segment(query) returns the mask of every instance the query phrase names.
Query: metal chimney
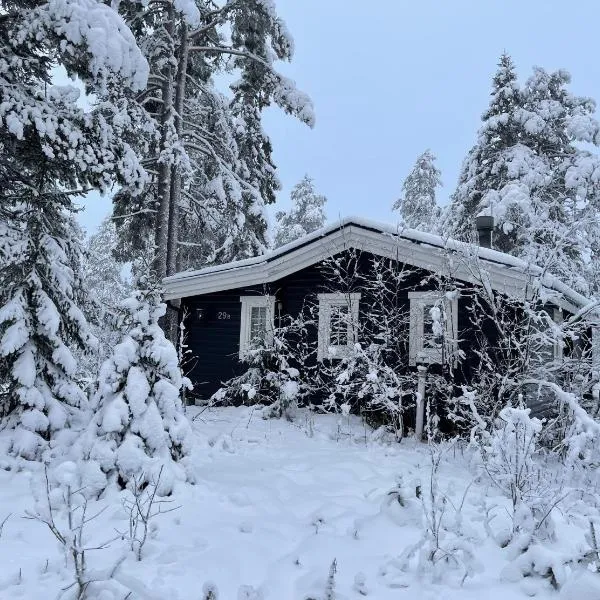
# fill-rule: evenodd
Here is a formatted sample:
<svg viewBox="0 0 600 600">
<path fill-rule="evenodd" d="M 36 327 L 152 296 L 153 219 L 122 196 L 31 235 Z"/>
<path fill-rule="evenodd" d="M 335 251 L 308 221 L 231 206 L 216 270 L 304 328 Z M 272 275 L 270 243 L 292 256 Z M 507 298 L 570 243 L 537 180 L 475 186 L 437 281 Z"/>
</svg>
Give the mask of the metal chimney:
<svg viewBox="0 0 600 600">
<path fill-rule="evenodd" d="M 479 246 L 487 248 L 492 248 L 492 243 L 494 224 L 494 217 L 487 215 L 481 215 L 476 217 L 476 226 L 478 234 Z"/>
</svg>

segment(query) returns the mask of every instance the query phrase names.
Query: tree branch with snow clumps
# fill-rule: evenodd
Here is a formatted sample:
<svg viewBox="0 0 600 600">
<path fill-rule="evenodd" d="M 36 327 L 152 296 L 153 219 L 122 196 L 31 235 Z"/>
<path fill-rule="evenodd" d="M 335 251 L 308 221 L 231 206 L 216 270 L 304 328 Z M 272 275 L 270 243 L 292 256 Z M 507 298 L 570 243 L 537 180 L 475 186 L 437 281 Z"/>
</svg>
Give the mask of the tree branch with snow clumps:
<svg viewBox="0 0 600 600">
<path fill-rule="evenodd" d="M 96 0 L 49 0 L 30 11 L 27 19 L 23 21 L 16 33 L 16 41 L 20 44 L 38 45 L 40 40 L 54 38 L 54 45 L 58 48 L 62 61 L 70 75 L 76 74 L 68 71 L 72 68 L 77 69 L 77 75 L 82 75 L 82 70 L 74 66 L 81 61 L 81 49 L 86 53 L 86 70 L 83 74 L 84 81 L 90 77 L 97 83 L 107 78 L 110 73 L 119 77 L 134 90 L 141 90 L 146 86 L 149 70 L 148 63 L 139 49 L 133 35 L 123 19 L 114 9 Z"/>
</svg>

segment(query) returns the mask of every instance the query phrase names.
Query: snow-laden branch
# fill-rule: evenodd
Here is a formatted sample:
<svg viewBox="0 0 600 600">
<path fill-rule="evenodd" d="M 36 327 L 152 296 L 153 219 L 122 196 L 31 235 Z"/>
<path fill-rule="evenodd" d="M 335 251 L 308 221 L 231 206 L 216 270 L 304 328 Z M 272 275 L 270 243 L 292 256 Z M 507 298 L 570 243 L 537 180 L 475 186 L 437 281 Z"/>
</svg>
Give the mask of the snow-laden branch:
<svg viewBox="0 0 600 600">
<path fill-rule="evenodd" d="M 113 8 L 95 0 L 49 0 L 31 11 L 23 22 L 17 37 L 18 42 L 35 45 L 40 37 L 49 38 L 56 35 L 61 41 L 61 50 L 64 55 L 76 55 L 80 57 L 82 45 L 88 53 L 89 73 L 98 81 L 103 80 L 111 73 L 119 76 L 134 90 L 140 90 L 144 88 L 148 79 L 149 69 L 148 63 L 137 45 L 135 38 L 123 19 Z"/>
</svg>

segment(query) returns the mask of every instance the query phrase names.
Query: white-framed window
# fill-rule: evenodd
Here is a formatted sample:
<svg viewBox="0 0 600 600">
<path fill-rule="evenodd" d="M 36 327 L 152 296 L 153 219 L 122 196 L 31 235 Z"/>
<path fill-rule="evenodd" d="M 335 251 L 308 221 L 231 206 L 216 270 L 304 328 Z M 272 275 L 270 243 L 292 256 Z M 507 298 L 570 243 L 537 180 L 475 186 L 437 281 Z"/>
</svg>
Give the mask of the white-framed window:
<svg viewBox="0 0 600 600">
<path fill-rule="evenodd" d="M 358 324 L 360 293 L 324 293 L 318 294 L 319 310 L 318 339 L 318 360 L 337 358 L 342 358 L 348 355 L 357 340 L 358 334 Z"/>
<path fill-rule="evenodd" d="M 414 366 L 421 362 L 427 364 L 441 364 L 454 356 L 457 349 L 458 315 L 458 293 L 447 294 L 431 291 L 425 292 L 409 292 L 410 312 L 409 365 Z"/>
<path fill-rule="evenodd" d="M 273 340 L 275 305 L 275 296 L 240 296 L 241 308 L 239 356 L 242 359 L 251 346 L 258 343 L 265 343 L 267 346 L 272 344 Z"/>
</svg>

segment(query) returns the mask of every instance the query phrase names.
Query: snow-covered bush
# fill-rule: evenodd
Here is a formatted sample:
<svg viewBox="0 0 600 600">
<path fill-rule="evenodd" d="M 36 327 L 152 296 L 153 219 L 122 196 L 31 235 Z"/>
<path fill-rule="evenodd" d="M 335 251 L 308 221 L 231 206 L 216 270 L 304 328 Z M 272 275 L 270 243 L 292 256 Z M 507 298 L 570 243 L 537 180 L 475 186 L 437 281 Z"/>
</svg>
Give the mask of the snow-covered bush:
<svg viewBox="0 0 600 600">
<path fill-rule="evenodd" d="M 494 484 L 510 498 L 514 509 L 522 502 L 530 498 L 537 488 L 538 472 L 536 468 L 535 461 L 539 453 L 538 441 L 542 428 L 542 422 L 538 419 L 530 416 L 531 410 L 522 406 L 515 408 L 508 406 L 501 410 L 499 416 L 499 422 L 490 436 L 488 443 L 482 448 L 485 469 Z"/>
<path fill-rule="evenodd" d="M 351 294 L 361 292 L 359 322 L 353 320 L 351 301 L 339 313 L 340 318 L 345 319 L 347 331 L 354 331 L 354 340 L 339 358 L 323 361 L 319 371 L 320 383 L 328 406 L 339 411 L 342 405 L 349 405 L 354 412 L 363 414 L 369 423 L 390 426 L 398 438 L 402 437 L 404 429 L 404 415 L 416 390 L 416 378 L 404 368 L 408 345 L 409 313 L 401 298 L 411 272 L 394 261 L 380 258 L 367 259 L 357 250 L 324 261 L 322 269 L 329 293 L 341 294 L 350 300 Z"/>
<path fill-rule="evenodd" d="M 552 511 L 564 498 L 561 482 L 554 478 L 550 460 L 544 460 L 539 443 L 543 422 L 530 415 L 531 410 L 521 405 L 517 407 L 506 406 L 501 410 L 494 428 L 481 448 L 483 467 L 494 486 L 510 499 L 510 515 L 512 522 L 512 529 L 508 540 L 525 549 L 533 539 L 552 539 L 554 535 Z"/>
<path fill-rule="evenodd" d="M 229 380 L 212 396 L 211 401 L 215 403 L 243 403 L 253 405 L 264 405 L 263 416 L 278 416 L 293 420 L 296 410 L 310 394 L 315 384 L 311 381 L 310 356 L 315 352 L 306 341 L 307 328 L 312 321 L 304 311 L 297 318 L 281 317 L 279 326 L 274 329 L 268 339 L 255 339 L 246 352 L 242 361 L 243 373 Z"/>
<path fill-rule="evenodd" d="M 439 481 L 439 472 L 441 461 L 452 445 L 445 447 L 430 443 L 429 448 L 431 461 L 429 478 L 426 483 L 418 488 L 417 495 L 421 503 L 423 532 L 418 542 L 406 548 L 397 559 L 391 561 L 390 566 L 405 571 L 415 568 L 420 575 L 430 577 L 434 582 L 442 583 L 455 578 L 461 586 L 469 576 L 470 578 L 483 569 L 476 557 L 476 545 L 478 541 L 469 529 L 463 526 L 462 511 L 470 486 L 465 489 L 459 503 L 454 503 L 450 495 L 441 489 Z"/>
<path fill-rule="evenodd" d="M 561 433 L 560 437 L 557 441 L 556 446 L 565 465 L 572 469 L 581 469 L 593 471 L 600 465 L 600 422 L 585 409 L 581 400 L 576 394 L 566 391 L 559 385 L 551 381 L 532 380 L 527 383 L 544 389 L 561 409 L 553 422 L 553 427 Z"/>
<path fill-rule="evenodd" d="M 537 267 L 529 274 L 526 289 L 526 298 L 497 293 L 491 287 L 488 273 L 475 253 L 461 258 L 460 263 L 472 275 L 474 285 L 461 291 L 468 316 L 466 329 L 473 340 L 470 349 L 472 353 L 470 380 L 459 394 L 454 394 L 448 405 L 450 416 L 459 432 L 467 434 L 490 428 L 503 408 L 508 405 L 517 405 L 521 395 L 526 405 L 548 418 L 541 441 L 545 447 L 553 447 L 565 438 L 563 401 L 557 391 L 566 392 L 581 399 L 592 396 L 596 376 L 592 367 L 592 352 L 590 334 L 590 314 L 594 309 L 593 303 L 572 315 L 557 307 L 558 297 L 543 286 L 543 275 L 537 274 Z"/>
<path fill-rule="evenodd" d="M 137 560 L 141 562 L 145 545 L 153 530 L 154 520 L 159 516 L 176 510 L 180 507 L 173 504 L 173 500 L 157 497 L 161 482 L 162 466 L 156 478 L 148 482 L 143 474 L 133 477 L 128 490 L 131 495 L 121 502 L 128 515 L 128 530 L 120 533 L 121 537 L 127 540 L 130 549 L 135 555 Z"/>
<path fill-rule="evenodd" d="M 202 600 L 218 600 L 219 597 L 218 589 L 215 583 L 210 582 L 206 582 L 203 586 L 202 593 Z"/>
<path fill-rule="evenodd" d="M 319 369 L 320 386 L 328 406 L 338 411 L 343 404 L 349 404 L 354 412 L 359 413 L 373 426 L 386 425 L 400 440 L 407 428 L 406 417 L 414 412 L 418 387 L 418 372 L 408 364 L 411 330 L 410 304 L 407 298 L 407 290 L 426 288 L 439 299 L 428 309 L 432 320 L 432 335 L 441 340 L 442 368 L 430 370 L 427 375 L 427 390 L 428 426 L 432 431 L 437 429 L 438 416 L 436 401 L 449 395 L 450 372 L 458 363 L 460 356 L 449 339 L 446 324 L 445 300 L 457 292 L 435 275 L 427 277 L 396 260 L 377 257 L 354 250 L 325 261 L 322 268 L 328 292 L 340 294 L 351 299 L 353 293 L 360 293 L 358 322 L 353 322 L 351 300 L 348 301 L 348 309 L 340 311 L 340 315 L 348 321 L 347 330 L 356 332 L 354 343 L 335 359 L 323 361 Z"/>
<path fill-rule="evenodd" d="M 123 487 L 135 480 L 136 485 L 156 481 L 161 472 L 158 495 L 170 494 L 176 481 L 191 478 L 191 472 L 185 468 L 185 458 L 190 454 L 192 446 L 191 427 L 184 413 L 180 395 L 182 388 L 189 383 L 182 377 L 175 348 L 166 338 L 158 322 L 165 312 L 165 305 L 161 302 L 159 289 L 149 284 L 144 289 L 138 290 L 121 305 L 126 314 L 124 326 L 125 334 L 121 342 L 115 346 L 112 356 L 103 363 L 99 377 L 98 390 L 94 400 L 95 414 L 85 434 L 83 443 L 85 456 L 98 464 L 111 480 Z"/>
<path fill-rule="evenodd" d="M 43 524 L 55 538 L 64 554 L 64 563 L 73 582 L 62 590 L 67 593 L 64 597 L 76 600 L 98 598 L 103 590 L 123 587 L 111 581 L 115 572 L 122 562 L 122 558 L 117 559 L 109 568 L 101 570 L 90 568 L 90 556 L 108 548 L 118 539 L 118 535 L 108 536 L 101 540 L 89 540 L 89 526 L 100 516 L 104 509 L 93 505 L 85 479 L 76 463 L 71 461 L 64 461 L 50 468 L 45 467 L 40 476 L 32 478 L 32 491 L 34 499 L 34 509 L 25 512 L 25 518 L 34 520 Z M 130 590 L 120 589 L 121 594 L 127 594 Z"/>
<path fill-rule="evenodd" d="M 289 365 L 289 357 L 280 353 L 273 347 L 256 345 L 248 350 L 244 358 L 243 365 L 246 370 L 240 375 L 229 380 L 212 396 L 211 400 L 216 403 L 236 403 L 241 402 L 251 405 L 262 405 L 266 408 L 262 411 L 264 416 L 284 416 L 290 420 L 293 420 L 300 393 L 299 370 Z"/>
</svg>

